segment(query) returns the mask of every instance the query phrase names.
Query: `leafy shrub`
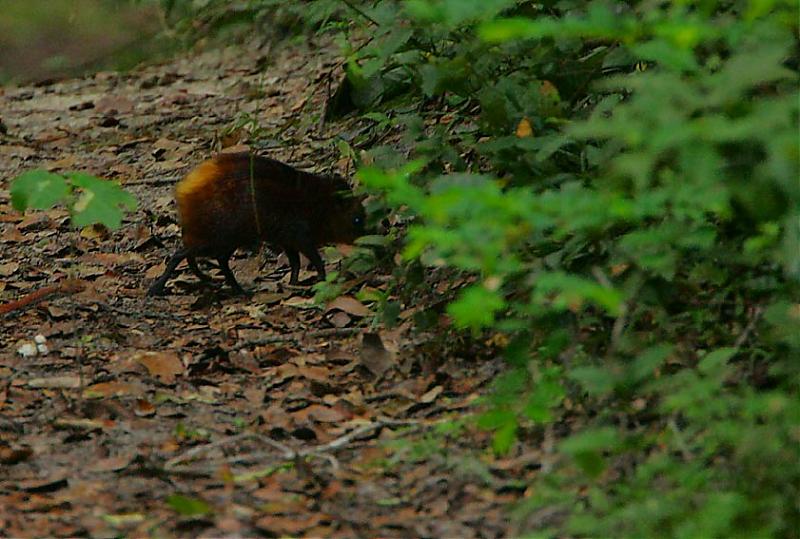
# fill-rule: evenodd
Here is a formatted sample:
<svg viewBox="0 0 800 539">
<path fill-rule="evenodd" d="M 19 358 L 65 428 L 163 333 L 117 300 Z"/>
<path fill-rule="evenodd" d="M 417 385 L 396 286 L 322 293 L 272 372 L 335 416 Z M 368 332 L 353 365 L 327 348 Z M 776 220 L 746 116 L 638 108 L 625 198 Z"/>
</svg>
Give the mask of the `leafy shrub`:
<svg viewBox="0 0 800 539">
<path fill-rule="evenodd" d="M 71 172 L 61 175 L 41 170 L 32 170 L 22 174 L 13 181 L 11 188 L 12 205 L 19 211 L 30 209 L 47 209 L 64 201 L 70 209 L 73 224 L 80 227 L 98 223 L 113 229 L 119 228 L 125 210 L 132 211 L 136 209 L 136 200 L 132 195 L 122 189 L 115 183 L 80 172 Z"/>
<path fill-rule="evenodd" d="M 396 118 L 414 141 L 411 152 L 423 160 L 394 170 L 363 168 L 359 176 L 370 187 L 384 191 L 391 206 L 407 206 L 418 218 L 408 229 L 405 257 L 433 266 L 449 265 L 479 276 L 447 309 L 460 327 L 506 332 L 515 340 L 511 374 L 497 379 L 497 394 L 480 424 L 496 430 L 495 450 L 506 451 L 518 430 L 563 420 L 565 394 L 594 416 L 561 443 L 562 459 L 520 511 L 563 506 L 569 516 L 552 524 L 554 532 L 596 536 L 787 536 L 800 520 L 797 421 L 800 417 L 798 343 L 790 335 L 800 327 L 800 175 L 798 171 L 797 8 L 789 2 L 574 3 L 540 6 L 526 2 L 405 2 L 407 20 L 353 55 L 361 71 L 385 78 L 400 66 L 419 99 L 442 103 L 455 116 L 445 130 L 430 119 L 441 111 L 432 106 L 423 119 Z"/>
</svg>

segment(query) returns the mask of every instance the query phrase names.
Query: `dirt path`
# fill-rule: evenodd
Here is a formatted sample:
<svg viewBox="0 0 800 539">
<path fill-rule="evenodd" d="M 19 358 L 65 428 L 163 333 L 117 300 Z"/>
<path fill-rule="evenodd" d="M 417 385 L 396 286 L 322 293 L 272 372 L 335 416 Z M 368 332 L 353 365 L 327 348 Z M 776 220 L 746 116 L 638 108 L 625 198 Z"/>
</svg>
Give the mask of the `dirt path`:
<svg viewBox="0 0 800 539">
<path fill-rule="evenodd" d="M 0 305 L 67 279 L 78 279 L 81 290 L 58 290 L 37 303 L 0 316 L 0 536 L 361 536 L 495 537 L 512 533 L 504 507 L 524 494 L 526 477 L 538 468 L 538 456 L 518 451 L 501 461 L 469 449 L 486 444 L 486 435 L 469 426 L 436 435 L 450 419 L 460 419 L 500 366 L 499 361 L 477 360 L 467 345 L 438 358 L 441 348 L 425 346 L 433 336 L 410 331 L 413 311 L 425 308 L 424 302 L 407 308 L 400 327 L 385 331 L 353 296 L 364 290 L 387 291 L 388 275 L 353 276 L 338 299 L 325 310 L 314 307 L 310 292 L 287 287 L 286 260 L 271 258 L 262 272 L 259 257 L 239 255 L 232 264 L 237 276 L 255 295 L 243 300 L 201 286 L 191 274 L 182 271 L 165 298 L 147 298 L 143 293 L 179 240 L 170 187 L 191 166 L 225 145 L 236 144 L 257 126 L 264 153 L 302 167 L 347 172 L 348 162 L 337 158 L 331 138 L 352 125 L 321 125 L 313 115 L 323 109 L 330 75 L 339 62 L 330 48 L 285 49 L 273 54 L 247 47 L 201 55 L 127 74 L 106 73 L 47 86 L 7 89 L 0 97 L 0 118 L 9 132 L 0 142 Z M 116 233 L 71 229 L 64 209 L 18 215 L 10 208 L 9 179 L 33 167 L 84 171 L 118 180 L 139 199 L 139 208 Z M 44 336 L 47 353 L 27 357 L 17 351 L 36 348 L 35 336 Z M 333 269 L 339 256 L 328 251 L 327 261 Z"/>
</svg>

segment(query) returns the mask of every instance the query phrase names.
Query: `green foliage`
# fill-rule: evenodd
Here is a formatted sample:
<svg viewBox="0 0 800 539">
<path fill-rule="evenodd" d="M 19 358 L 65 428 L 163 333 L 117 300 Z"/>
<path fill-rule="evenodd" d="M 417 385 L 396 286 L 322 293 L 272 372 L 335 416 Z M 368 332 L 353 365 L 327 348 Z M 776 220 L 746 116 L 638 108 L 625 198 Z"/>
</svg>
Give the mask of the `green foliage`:
<svg viewBox="0 0 800 539">
<path fill-rule="evenodd" d="M 167 504 L 181 516 L 190 517 L 197 517 L 209 514 L 213 511 L 210 506 L 203 500 L 178 494 L 173 494 L 167 498 Z"/>
<path fill-rule="evenodd" d="M 366 187 L 384 193 L 387 204 L 410 216 L 404 251 L 410 277 L 415 265 L 455 268 L 474 276 L 446 310 L 458 327 L 508 333 L 510 372 L 500 377 L 479 424 L 495 432 L 494 451 L 511 451 L 521 430 L 563 421 L 565 396 L 593 414 L 558 446 L 564 458 L 519 511 L 558 506 L 568 515 L 551 530 L 554 535 L 625 536 L 786 536 L 800 520 L 798 406 L 800 341 L 800 213 L 797 6 L 791 2 L 562 3 L 545 6 L 526 1 L 369 2 L 368 44 L 349 49 L 348 77 L 360 94 L 351 104 L 368 118 L 402 130 L 413 161 L 406 165 L 381 149 L 371 150 L 373 165 L 358 172 Z"/>
<path fill-rule="evenodd" d="M 227 0 L 159 0 L 164 21 L 169 27 L 168 33 L 185 40 L 187 44 L 203 39 L 211 38 L 215 41 L 227 43 L 236 40 L 251 38 L 255 32 L 264 39 L 285 37 L 316 29 L 324 29 L 337 26 L 342 18 L 350 15 L 345 4 L 338 0 L 320 0 L 296 2 L 288 2 L 284 0 L 249 0 L 245 2 L 231 2 Z"/>
<path fill-rule="evenodd" d="M 372 134 L 401 134 L 395 145 L 359 147 L 358 139 L 339 145 L 343 155 L 363 159 L 358 178 L 405 222 L 398 293 L 411 298 L 430 290 L 428 267 L 464 276 L 446 311 L 457 327 L 507 340 L 508 371 L 498 378 L 477 423 L 494 432 L 493 449 L 499 453 L 514 451 L 524 431 L 550 429 L 566 434 L 557 446 L 560 457 L 517 511 L 563 516 L 546 520 L 528 519 L 543 536 L 678 537 L 791 537 L 800 521 L 800 363 L 800 140 L 798 6 L 789 0 L 635 2 L 598 0 L 536 3 L 528 0 L 354 0 L 304 3 L 250 2 L 250 8 L 293 14 L 299 27 L 333 33 L 345 59 L 346 79 L 328 106 L 329 118 L 357 113 Z M 443 452 L 441 441 L 433 440 L 408 458 L 423 458 Z M 388 296 L 373 297 L 390 320 L 393 306 Z"/>
<path fill-rule="evenodd" d="M 114 183 L 81 172 L 67 172 L 64 176 L 41 170 L 32 170 L 22 174 L 12 182 L 11 190 L 12 204 L 19 212 L 28 209 L 47 209 L 63 201 L 70 208 L 73 224 L 80 227 L 98 223 L 113 229 L 119 228 L 125 211 L 133 211 L 136 207 L 136 201 L 134 197 Z"/>
</svg>

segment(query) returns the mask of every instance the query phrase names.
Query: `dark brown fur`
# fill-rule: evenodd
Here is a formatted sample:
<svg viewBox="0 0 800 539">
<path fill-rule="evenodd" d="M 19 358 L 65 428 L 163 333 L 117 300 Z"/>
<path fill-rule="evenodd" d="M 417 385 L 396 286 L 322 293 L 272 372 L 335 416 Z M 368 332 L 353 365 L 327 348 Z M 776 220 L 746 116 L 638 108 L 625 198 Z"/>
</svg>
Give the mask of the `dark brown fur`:
<svg viewBox="0 0 800 539">
<path fill-rule="evenodd" d="M 237 248 L 257 245 L 263 241 L 286 252 L 291 266 L 290 284 L 296 284 L 300 266 L 298 253 L 303 253 L 317 269 L 319 278 L 325 279 L 325 268 L 317 249 L 328 243 L 350 243 L 363 232 L 364 210 L 359 199 L 353 196 L 346 181 L 340 177 L 318 175 L 298 170 L 275 160 L 246 153 L 221 154 L 199 165 L 176 186 L 176 197 L 184 246 L 169 261 L 163 275 L 156 280 L 149 290 L 150 295 L 162 294 L 167 280 L 181 261 L 187 259 L 192 270 L 203 280 L 209 279 L 197 269 L 196 256 L 216 258 L 228 283 L 238 292 L 243 292 L 228 265 L 229 258 Z"/>
</svg>

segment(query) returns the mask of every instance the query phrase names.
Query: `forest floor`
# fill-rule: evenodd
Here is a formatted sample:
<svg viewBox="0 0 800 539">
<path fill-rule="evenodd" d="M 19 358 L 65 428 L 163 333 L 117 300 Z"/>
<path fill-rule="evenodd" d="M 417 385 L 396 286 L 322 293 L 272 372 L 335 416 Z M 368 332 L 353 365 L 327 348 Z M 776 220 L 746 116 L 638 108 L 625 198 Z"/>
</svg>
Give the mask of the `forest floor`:
<svg viewBox="0 0 800 539">
<path fill-rule="evenodd" d="M 260 257 L 241 253 L 231 262 L 235 274 L 253 296 L 232 297 L 223 286 L 205 287 L 185 270 L 169 283 L 167 297 L 150 298 L 144 294 L 180 241 L 171 188 L 188 169 L 220 149 L 258 137 L 261 152 L 303 168 L 352 174 L 349 161 L 336 153 L 335 137 L 352 138 L 355 122 L 323 123 L 316 120 L 342 70 L 334 48 L 321 43 L 267 50 L 246 46 L 196 54 L 126 73 L 104 73 L 45 85 L 0 89 L 0 120 L 7 133 L 0 135 L 0 306 L 42 290 L 52 293 L 0 316 L 0 536 L 168 537 L 172 536 L 497 537 L 518 534 L 508 508 L 526 495 L 526 487 L 543 462 L 542 440 L 527 440 L 502 458 L 491 455 L 489 436 L 469 422 L 454 428 L 476 405 L 503 364 L 489 344 L 476 353 L 469 344 L 449 346 L 444 322 L 426 333 L 412 327 L 413 313 L 434 307 L 459 283 L 429 275 L 429 294 L 403 306 L 398 327 L 384 328 L 354 295 L 369 288 L 392 295 L 391 277 L 376 270 L 345 281 L 342 295 L 325 305 L 315 304 L 312 290 L 288 286 L 288 264 L 282 256 L 270 258 L 262 271 Z M 20 214 L 12 209 L 9 190 L 12 177 L 32 168 L 83 171 L 117 181 L 138 198 L 138 207 L 114 233 L 95 227 L 74 229 L 64 208 Z M 46 353 L 23 355 L 39 335 L 45 338 Z M 328 267 L 334 270 L 345 248 L 325 250 Z"/>
</svg>

